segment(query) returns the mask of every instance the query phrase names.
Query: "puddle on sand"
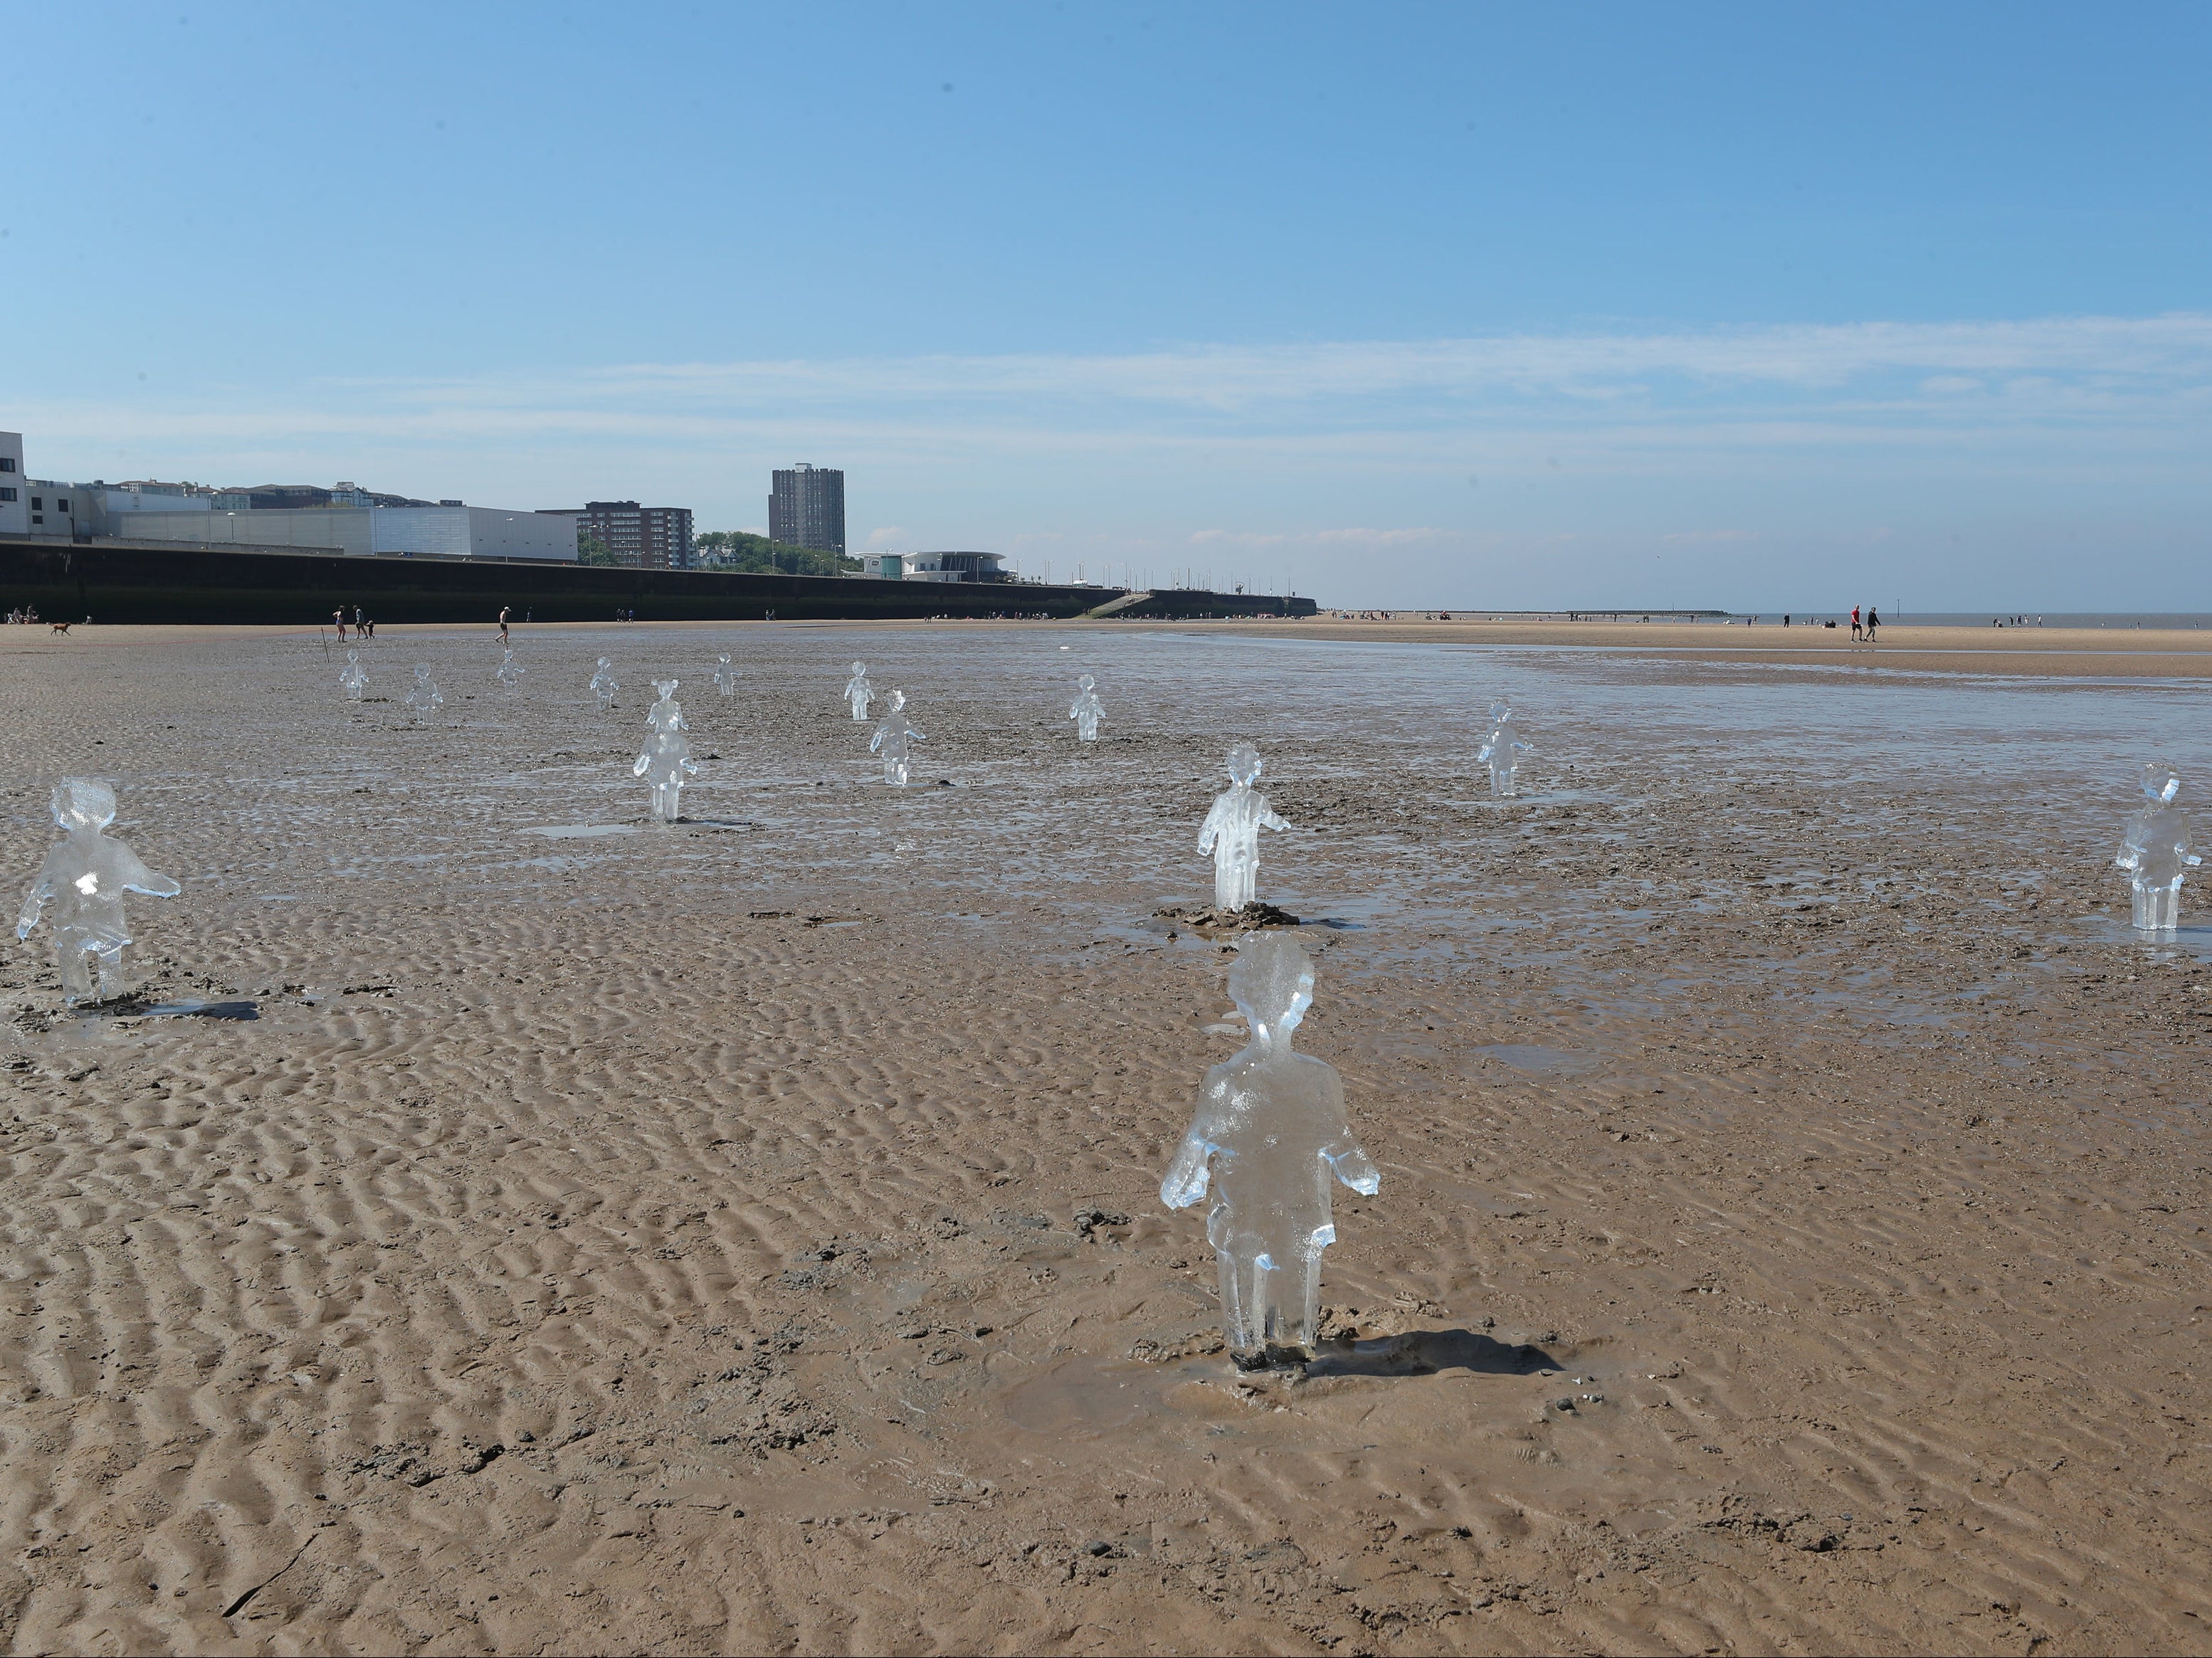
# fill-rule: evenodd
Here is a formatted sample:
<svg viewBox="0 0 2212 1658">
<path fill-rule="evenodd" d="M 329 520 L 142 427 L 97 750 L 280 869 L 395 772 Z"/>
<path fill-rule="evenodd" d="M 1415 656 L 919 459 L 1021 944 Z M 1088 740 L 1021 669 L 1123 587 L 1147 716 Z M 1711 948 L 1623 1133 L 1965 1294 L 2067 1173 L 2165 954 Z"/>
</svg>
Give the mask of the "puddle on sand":
<svg viewBox="0 0 2212 1658">
<path fill-rule="evenodd" d="M 1517 1070 L 1544 1074 L 1566 1076 L 1585 1074 L 1604 1063 L 1603 1054 L 1564 1051 L 1531 1044 L 1506 1043 L 1481 1046 L 1475 1050 Z"/>
<path fill-rule="evenodd" d="M 526 831 L 552 838 L 585 838 L 632 835 L 638 832 L 636 826 L 617 824 L 574 824 L 567 825 L 532 826 Z"/>
<path fill-rule="evenodd" d="M 185 999 L 120 1009 L 100 1008 L 77 1011 L 76 1016 L 80 1020 L 103 1021 L 148 1017 L 193 1017 L 235 1021 L 258 1020 L 261 1017 L 258 1004 L 251 999 L 211 1001 L 198 999 Z"/>
</svg>

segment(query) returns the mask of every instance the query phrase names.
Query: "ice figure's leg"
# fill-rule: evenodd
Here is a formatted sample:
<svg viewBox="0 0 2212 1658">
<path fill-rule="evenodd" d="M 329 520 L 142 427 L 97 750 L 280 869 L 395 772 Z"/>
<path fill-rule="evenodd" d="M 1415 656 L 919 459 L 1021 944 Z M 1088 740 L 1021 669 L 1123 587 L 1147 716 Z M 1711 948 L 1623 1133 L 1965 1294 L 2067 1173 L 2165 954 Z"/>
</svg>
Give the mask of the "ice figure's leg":
<svg viewBox="0 0 2212 1658">
<path fill-rule="evenodd" d="M 1241 1369 L 1257 1369 L 1267 1363 L 1267 1340 L 1262 1321 L 1269 1276 L 1267 1257 L 1248 1238 L 1237 1238 L 1217 1253 L 1223 1309 L 1224 1331 L 1232 1361 Z"/>
<path fill-rule="evenodd" d="M 91 950 L 80 938 L 66 937 L 58 941 L 58 960 L 66 1002 L 73 1004 L 93 999 L 94 986 L 91 975 Z"/>
<path fill-rule="evenodd" d="M 908 764 L 907 760 L 902 756 L 886 762 L 886 780 L 896 786 L 905 786 L 908 780 Z"/>
<path fill-rule="evenodd" d="M 1240 910 L 1253 901 L 1256 888 L 1256 855 L 1240 847 L 1232 849 L 1217 860 L 1216 909 L 1225 914 Z"/>
<path fill-rule="evenodd" d="M 1497 793 L 1502 798 L 1511 798 L 1516 794 L 1516 765 L 1509 762 L 1493 767 L 1493 786 Z"/>
<path fill-rule="evenodd" d="M 2156 930 L 2168 931 L 2177 929 L 2179 914 L 2179 892 L 2182 882 L 2177 877 L 2172 883 L 2154 890 L 2153 926 Z"/>
<path fill-rule="evenodd" d="M 664 786 L 665 820 L 672 823 L 680 821 L 680 794 L 683 785 L 679 780 Z"/>
<path fill-rule="evenodd" d="M 98 951 L 99 969 L 97 981 L 98 998 L 103 1001 L 111 1000 L 121 994 L 123 987 L 121 948 L 114 947 Z"/>
<path fill-rule="evenodd" d="M 2156 928 L 2155 913 L 2156 909 L 2155 889 L 2147 882 L 2138 879 L 2132 884 L 2132 924 L 2138 930 L 2149 931 Z"/>
</svg>

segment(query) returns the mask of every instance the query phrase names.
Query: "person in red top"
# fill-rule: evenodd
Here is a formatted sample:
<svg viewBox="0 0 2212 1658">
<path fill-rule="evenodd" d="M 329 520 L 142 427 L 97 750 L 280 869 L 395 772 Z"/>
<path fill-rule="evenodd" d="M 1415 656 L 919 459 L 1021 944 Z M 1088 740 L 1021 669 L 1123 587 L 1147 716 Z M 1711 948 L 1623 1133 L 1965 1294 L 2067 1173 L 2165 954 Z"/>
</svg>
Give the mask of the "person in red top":
<svg viewBox="0 0 2212 1658">
<path fill-rule="evenodd" d="M 1859 641 L 1862 636 L 1861 610 L 1859 606 L 1855 605 L 1851 612 L 1850 623 L 1852 637 L 1855 641 Z"/>
</svg>

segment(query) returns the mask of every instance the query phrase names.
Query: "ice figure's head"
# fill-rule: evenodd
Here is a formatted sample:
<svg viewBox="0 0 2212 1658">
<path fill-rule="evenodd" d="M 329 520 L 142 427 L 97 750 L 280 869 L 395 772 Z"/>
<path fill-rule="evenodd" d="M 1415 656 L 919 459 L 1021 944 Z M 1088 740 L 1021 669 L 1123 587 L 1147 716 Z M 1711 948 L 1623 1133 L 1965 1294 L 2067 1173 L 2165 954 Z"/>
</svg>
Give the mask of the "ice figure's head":
<svg viewBox="0 0 2212 1658">
<path fill-rule="evenodd" d="M 665 701 L 671 699 L 679 683 L 677 679 L 656 680 L 653 682 L 660 699 Z"/>
<path fill-rule="evenodd" d="M 611 659 L 602 656 L 597 659 L 596 666 L 603 671 L 611 667 Z"/>
<path fill-rule="evenodd" d="M 2148 798 L 2161 803 L 2171 803 L 2177 796 L 2182 783 L 2177 768 L 2166 762 L 2155 762 L 2145 766 L 2142 776 L 2142 791 Z"/>
<path fill-rule="evenodd" d="M 1226 762 L 1229 774 L 1234 782 L 1241 786 L 1249 786 L 1257 779 L 1262 770 L 1263 762 L 1256 748 L 1249 744 L 1238 744 L 1229 751 Z"/>
<path fill-rule="evenodd" d="M 65 831 L 75 832 L 85 829 L 102 829 L 113 820 L 118 808 L 114 793 L 108 786 L 92 779 L 73 777 L 63 779 L 53 792 L 51 805 L 55 822 Z"/>
<path fill-rule="evenodd" d="M 428 682 L 430 677 L 432 671 L 430 665 L 422 664 L 416 665 L 414 671 L 418 681 Z"/>
<path fill-rule="evenodd" d="M 720 665 L 726 667 L 730 665 L 732 659 L 730 653 L 721 653 L 719 658 Z"/>
<path fill-rule="evenodd" d="M 1230 993 L 1259 1040 L 1270 1041 L 1285 1037 L 1297 1027 L 1311 1002 L 1314 978 L 1311 961 L 1295 936 L 1287 932 L 1269 930 L 1249 934 L 1238 944 L 1239 955 L 1229 975 Z"/>
<path fill-rule="evenodd" d="M 854 661 L 850 665 L 850 671 L 856 677 L 863 676 L 865 672 L 864 664 L 859 661 Z"/>
<path fill-rule="evenodd" d="M 890 694 L 888 701 L 889 706 L 894 712 L 903 709 L 906 702 L 906 696 L 902 689 L 894 689 Z"/>
<path fill-rule="evenodd" d="M 349 664 L 353 665 L 357 664 L 359 659 L 359 653 L 356 650 L 349 650 L 347 653 Z"/>
<path fill-rule="evenodd" d="M 1094 688 L 1095 682 L 1093 677 L 1088 674 L 1083 674 L 1079 680 L 1079 687 L 1080 690 L 1088 691 Z"/>
<path fill-rule="evenodd" d="M 1509 703 L 1502 699 L 1492 703 L 1490 708 L 1488 716 L 1493 724 L 1503 724 L 1510 720 L 1513 713 Z"/>
</svg>

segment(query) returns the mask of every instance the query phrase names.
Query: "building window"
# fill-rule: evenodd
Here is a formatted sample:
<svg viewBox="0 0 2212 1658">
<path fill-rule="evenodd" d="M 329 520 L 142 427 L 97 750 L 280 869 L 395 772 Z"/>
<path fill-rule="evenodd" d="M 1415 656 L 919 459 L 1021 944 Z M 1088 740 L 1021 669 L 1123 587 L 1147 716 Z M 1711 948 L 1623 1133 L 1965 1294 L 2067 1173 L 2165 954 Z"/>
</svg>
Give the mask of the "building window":
<svg viewBox="0 0 2212 1658">
<path fill-rule="evenodd" d="M 42 498 L 33 495 L 29 504 L 33 510 L 42 510 L 44 504 Z"/>
<path fill-rule="evenodd" d="M 13 487 L 0 487 L 0 502 L 13 502 L 19 499 L 18 490 Z"/>
<path fill-rule="evenodd" d="M 44 520 L 42 513 L 32 513 L 30 522 L 34 525 L 43 524 Z"/>
<path fill-rule="evenodd" d="M 64 498 L 57 498 L 56 511 L 66 513 L 70 510 L 68 501 Z"/>
<path fill-rule="evenodd" d="M 17 463 L 13 457 L 0 457 L 0 472 L 12 473 L 17 471 Z"/>
</svg>

